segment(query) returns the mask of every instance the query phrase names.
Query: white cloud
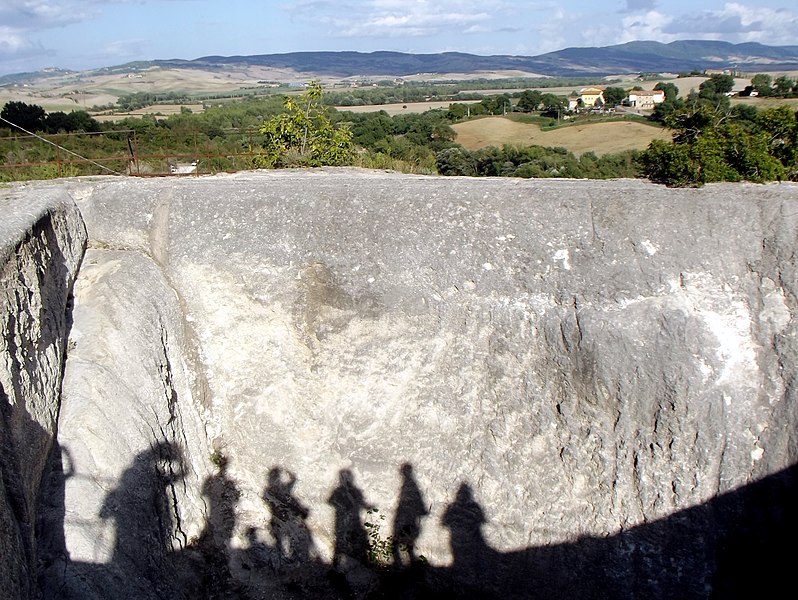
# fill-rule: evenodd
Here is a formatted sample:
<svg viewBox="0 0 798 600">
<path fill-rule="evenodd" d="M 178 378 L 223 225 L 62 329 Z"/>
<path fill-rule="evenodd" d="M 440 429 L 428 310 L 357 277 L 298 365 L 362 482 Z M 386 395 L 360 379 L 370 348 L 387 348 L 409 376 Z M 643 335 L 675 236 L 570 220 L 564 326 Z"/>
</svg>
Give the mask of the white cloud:
<svg viewBox="0 0 798 600">
<path fill-rule="evenodd" d="M 5 25 L 18 28 L 23 31 L 40 31 L 82 21 L 97 14 L 97 8 L 101 4 L 96 0 L 64 0 L 57 2 L 51 2 L 40 0 L 5 0 L 0 5 L 0 19 Z"/>
<path fill-rule="evenodd" d="M 508 33 L 517 33 L 523 31 L 523 29 L 519 27 L 490 27 L 482 25 L 472 25 L 463 30 L 463 34 L 485 34 Z"/>
<path fill-rule="evenodd" d="M 326 25 L 330 34 L 345 37 L 379 37 L 384 38 L 434 36 L 446 31 L 460 34 L 468 31 L 472 33 L 496 31 L 500 26 L 490 24 L 496 14 L 512 4 L 498 0 L 486 0 L 477 4 L 467 0 L 379 0 L 332 2 L 325 0 L 299 0 L 293 3 L 283 5 L 284 9 L 292 13 L 296 19 Z"/>
<path fill-rule="evenodd" d="M 0 0 L 0 55 L 0 60 L 13 61 L 34 56 L 55 55 L 54 51 L 45 47 L 40 40 L 40 36 L 50 30 L 93 19 L 99 16 L 109 5 L 131 3 L 145 4 L 153 0 L 59 0 L 55 1 L 39 0 Z"/>
<path fill-rule="evenodd" d="M 7 27 L 13 27 L 19 31 L 36 32 L 63 26 L 95 18 L 103 12 L 109 5 L 120 4 L 145 4 L 150 3 L 154 0 L 59 0 L 55 1 L 37 0 L 0 0 L 0 23 Z M 162 1 L 183 1 L 181 0 L 158 0 Z"/>
<path fill-rule="evenodd" d="M 581 30 L 578 22 L 580 15 L 559 6 L 550 6 L 546 13 L 546 19 L 538 21 L 533 27 L 529 42 L 532 43 L 529 54 L 540 54 L 560 50 L 569 45 L 576 45 L 566 37 L 568 31 Z"/>
<path fill-rule="evenodd" d="M 137 56 L 141 54 L 146 44 L 143 40 L 118 40 L 106 45 L 101 51 L 101 55 L 111 58 L 125 59 Z"/>
<path fill-rule="evenodd" d="M 665 42 L 674 41 L 677 37 L 664 33 L 663 29 L 671 23 L 673 18 L 668 15 L 652 10 L 640 15 L 630 15 L 622 19 L 622 32 L 618 41 L 621 43 L 638 40 L 651 40 Z"/>
<path fill-rule="evenodd" d="M 0 60 L 6 70 L 25 70 L 28 68 L 25 61 L 37 57 L 53 56 L 55 52 L 46 48 L 38 41 L 32 39 L 24 32 L 16 28 L 0 25 Z"/>
<path fill-rule="evenodd" d="M 7 54 L 12 54 L 27 51 L 33 48 L 33 44 L 19 29 L 2 25 L 0 28 L 0 56 Z"/>
<path fill-rule="evenodd" d="M 718 10 L 706 10 L 676 18 L 663 29 L 665 33 L 682 37 L 698 36 L 735 42 L 744 42 L 755 41 L 770 44 L 795 44 L 795 33 L 798 28 L 798 13 L 782 8 L 752 7 L 737 3 L 728 3 Z"/>
<path fill-rule="evenodd" d="M 622 19 L 623 30 L 620 41 L 649 40 L 668 42 L 680 39 L 700 39 L 729 41 L 735 43 L 756 41 L 771 45 L 788 44 L 795 44 L 795 32 L 798 28 L 798 13 L 782 8 L 753 7 L 737 3 L 726 3 L 719 9 L 700 10 L 696 12 L 673 16 L 655 10 L 651 10 L 641 14 L 628 15 Z"/>
<path fill-rule="evenodd" d="M 658 3 L 657 0 L 625 0 L 626 8 L 621 12 L 634 12 L 644 10 L 648 11 L 654 9 Z"/>
</svg>

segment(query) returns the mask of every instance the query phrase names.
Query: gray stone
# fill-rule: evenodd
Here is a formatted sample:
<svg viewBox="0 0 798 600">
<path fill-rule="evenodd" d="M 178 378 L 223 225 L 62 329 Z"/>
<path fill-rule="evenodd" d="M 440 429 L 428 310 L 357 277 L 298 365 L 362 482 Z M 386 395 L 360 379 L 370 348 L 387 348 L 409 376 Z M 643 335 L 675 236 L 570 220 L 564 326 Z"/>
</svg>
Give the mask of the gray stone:
<svg viewBox="0 0 798 600">
<path fill-rule="evenodd" d="M 83 252 L 86 237 L 85 228 L 75 205 L 66 194 L 53 191 L 23 190 L 0 189 L 0 241 L 0 349 L 3 359 L 0 363 L 0 530 L 0 589 L 7 598 L 24 599 L 36 597 L 36 512 L 42 475 L 56 432 L 66 341 L 70 324 L 69 309 L 71 290 Z"/>
<path fill-rule="evenodd" d="M 230 597 L 324 597 L 438 593 L 458 597 L 711 597 L 749 589 L 741 563 L 761 570 L 760 591 L 787 575 L 769 546 L 795 532 L 795 516 L 778 508 L 795 497 L 796 432 L 796 248 L 798 185 L 726 184 L 677 191 L 643 182 L 442 178 L 332 169 L 264 172 L 180 179 L 87 178 L 35 185 L 36 194 L 58 187 L 69 191 L 86 222 L 91 248 L 79 275 L 59 434 L 63 488 L 63 512 L 64 554 L 95 597 L 117 597 L 121 580 L 139 590 L 156 581 L 165 591 L 225 589 Z M 140 499 L 117 500 L 139 487 L 138 481 L 153 493 L 148 498 L 175 517 L 149 537 L 146 513 L 140 528 L 109 521 L 102 508 L 111 502 L 134 508 Z M 365 518 L 384 536 L 397 532 L 412 547 L 399 551 L 371 540 L 372 557 L 409 568 L 386 574 L 369 565 Z M 165 445 L 182 453 L 178 478 L 145 484 L 173 464 L 147 449 Z M 129 547 L 150 548 L 148 563 L 121 556 L 120 535 Z M 163 582 L 164 564 L 181 576 Z"/>
</svg>

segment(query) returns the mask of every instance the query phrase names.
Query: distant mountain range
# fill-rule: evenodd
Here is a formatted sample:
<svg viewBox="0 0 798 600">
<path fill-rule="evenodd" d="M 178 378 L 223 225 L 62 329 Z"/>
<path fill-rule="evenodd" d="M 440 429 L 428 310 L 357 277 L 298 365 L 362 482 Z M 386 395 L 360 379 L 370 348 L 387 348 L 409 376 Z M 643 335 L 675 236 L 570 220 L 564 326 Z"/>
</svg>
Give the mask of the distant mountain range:
<svg viewBox="0 0 798 600">
<path fill-rule="evenodd" d="M 720 69 L 732 69 L 747 73 L 798 70 L 798 46 L 770 46 L 757 43 L 734 44 L 720 41 L 685 40 L 668 43 L 637 41 L 613 46 L 569 48 L 536 56 L 493 55 L 484 56 L 455 52 L 432 54 L 413 54 L 384 51 L 365 53 L 349 51 L 331 52 L 301 52 L 240 56 L 208 56 L 191 60 L 174 59 L 134 62 L 107 68 L 100 71 L 143 69 L 153 67 L 213 70 L 222 70 L 226 67 L 259 66 L 278 69 L 287 69 L 313 77 L 368 77 L 381 76 L 402 77 L 414 75 L 513 71 L 548 76 L 571 77 L 586 77 L 638 73 L 674 73 Z M 0 78 L 0 84 L 16 82 L 44 73 L 10 75 Z"/>
<path fill-rule="evenodd" d="M 749 72 L 798 69 L 798 46 L 769 46 L 757 43 L 734 44 L 720 41 L 675 41 L 667 44 L 649 41 L 637 41 L 614 46 L 571 48 L 530 57 L 506 55 L 483 56 L 454 52 L 434 54 L 410 54 L 384 51 L 367 53 L 353 52 L 304 52 L 243 56 L 209 56 L 191 60 L 153 61 L 156 65 L 208 68 L 230 65 L 256 65 L 295 70 L 299 72 L 342 77 L 386 75 L 400 77 L 423 73 L 469 73 L 483 71 L 520 71 L 550 76 L 588 76 L 648 72 L 686 72 L 710 69 L 734 69 Z"/>
</svg>

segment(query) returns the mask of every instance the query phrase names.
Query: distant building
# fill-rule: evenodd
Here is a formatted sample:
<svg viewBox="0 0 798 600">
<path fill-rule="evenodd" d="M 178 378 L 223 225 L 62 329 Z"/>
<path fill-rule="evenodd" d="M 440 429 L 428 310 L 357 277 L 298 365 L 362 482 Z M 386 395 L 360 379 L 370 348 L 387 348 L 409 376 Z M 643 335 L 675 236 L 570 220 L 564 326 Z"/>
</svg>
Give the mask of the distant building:
<svg viewBox="0 0 798 600">
<path fill-rule="evenodd" d="M 572 93 L 568 98 L 569 110 L 578 110 L 582 108 L 591 108 L 597 106 L 603 106 L 605 102 L 603 95 L 604 87 L 596 86 L 594 87 L 586 87 Z"/>
<path fill-rule="evenodd" d="M 726 69 L 708 69 L 704 70 L 704 74 L 708 76 L 717 75 L 729 75 L 735 77 L 742 77 L 742 72 L 735 68 L 728 68 Z"/>
<path fill-rule="evenodd" d="M 180 164 L 170 163 L 169 165 L 170 173 L 178 175 L 179 174 L 187 174 L 196 173 L 198 166 L 198 160 L 194 160 L 189 164 Z"/>
<path fill-rule="evenodd" d="M 645 110 L 652 110 L 656 105 L 665 101 L 665 94 L 663 90 L 640 91 L 631 91 L 628 96 L 627 101 L 628 105 L 635 108 Z"/>
</svg>

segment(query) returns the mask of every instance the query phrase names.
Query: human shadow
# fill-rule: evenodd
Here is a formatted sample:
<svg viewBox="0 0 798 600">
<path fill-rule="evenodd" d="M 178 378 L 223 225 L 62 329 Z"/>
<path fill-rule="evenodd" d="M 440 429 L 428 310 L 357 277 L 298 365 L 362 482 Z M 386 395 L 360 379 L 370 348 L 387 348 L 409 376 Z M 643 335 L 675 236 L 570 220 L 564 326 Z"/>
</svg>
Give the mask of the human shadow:
<svg viewBox="0 0 798 600">
<path fill-rule="evenodd" d="M 52 520 L 59 512 L 49 512 L 50 520 L 42 523 L 48 530 L 42 530 L 44 564 L 39 579 L 43 598 L 57 600 L 116 598 L 124 590 L 125 596 L 133 598 L 190 598 L 198 585 L 188 585 L 190 581 L 182 553 L 177 550 L 182 545 L 179 522 L 172 487 L 183 479 L 185 471 L 184 459 L 179 448 L 169 442 L 157 442 L 137 455 L 105 498 L 98 515 L 101 519 L 112 521 L 115 534 L 110 562 L 95 564 L 71 560 L 66 549 L 63 535 L 64 523 L 56 525 Z M 59 448 L 54 451 L 51 463 L 51 491 L 64 483 L 69 473 L 65 471 L 63 460 L 69 453 Z"/>
<path fill-rule="evenodd" d="M 143 570 L 157 570 L 160 561 L 171 547 L 173 524 L 173 511 L 167 495 L 168 487 L 183 478 L 185 469 L 181 450 L 169 442 L 158 442 L 136 456 L 131 466 L 124 471 L 117 486 L 107 494 L 99 514 L 100 518 L 114 521 L 116 534 L 112 558 L 113 562 L 127 562 Z"/>
<path fill-rule="evenodd" d="M 416 552 L 416 542 L 422 531 L 421 520 L 430 513 L 424 502 L 422 494 L 414 475 L 412 464 L 404 463 L 400 469 L 402 480 L 393 522 L 392 545 L 392 552 L 393 568 L 398 569 L 408 569 L 417 563 L 419 559 Z"/>
<path fill-rule="evenodd" d="M 274 541 L 276 565 L 299 565 L 317 558 L 311 534 L 306 522 L 310 512 L 294 495 L 294 487 L 297 481 L 296 477 L 291 471 L 275 466 L 269 470 L 266 486 L 262 495 L 264 502 L 268 505 L 270 512 L 269 528 Z"/>
<path fill-rule="evenodd" d="M 238 584 L 231 575 L 229 567 L 231 544 L 236 524 L 236 507 L 240 497 L 240 491 L 235 481 L 227 472 L 229 461 L 226 456 L 219 455 L 216 465 L 218 471 L 204 480 L 202 490 L 208 508 L 206 520 L 201 535 L 187 547 L 187 556 L 192 550 L 196 550 L 199 556 L 194 556 L 194 571 L 200 573 L 199 587 L 206 599 L 227 598 L 234 591 L 238 589 Z"/>
<path fill-rule="evenodd" d="M 37 513 L 37 547 L 39 567 L 39 586 L 44 588 L 49 587 L 46 579 L 63 573 L 65 564 L 69 561 L 69 556 L 63 524 L 66 518 L 66 481 L 75 476 L 74 461 L 69 450 L 55 441 L 42 480 L 42 493 Z"/>
<path fill-rule="evenodd" d="M 585 536 L 566 542 L 504 551 L 493 547 L 485 537 L 490 514 L 479 502 L 474 488 L 467 482 L 460 483 L 451 502 L 442 510 L 440 522 L 449 534 L 451 564 L 423 561 L 415 548 L 422 530 L 420 521 L 429 513 L 410 464 L 403 466 L 393 533 L 414 549 L 399 561 L 387 570 L 372 559 L 374 539 L 369 537 L 362 514 L 372 508 L 351 470 L 342 470 L 327 502 L 334 508 L 334 554 L 329 564 L 316 553 L 306 520 L 311 512 L 295 495 L 296 475 L 279 466 L 270 468 L 262 498 L 272 511 L 268 526 L 273 544 L 263 543 L 254 527 L 247 532 L 248 546 L 237 549 L 231 543 L 238 494 L 223 493 L 236 487 L 223 467 L 203 486 L 210 510 L 203 534 L 209 541 L 210 562 L 191 560 L 192 548 L 175 548 L 169 541 L 175 526 L 166 490 L 182 477 L 181 454 L 169 444 L 158 444 L 138 455 L 106 499 L 100 516 L 114 521 L 117 536 L 111 563 L 102 565 L 68 564 L 73 576 L 55 592 L 45 593 L 44 598 L 116 598 L 95 592 L 103 587 L 128 590 L 127 597 L 249 600 L 257 598 L 329 600 L 464 600 L 468 599 L 545 600 L 576 598 L 583 600 L 669 599 L 676 598 L 711 600 L 778 596 L 793 585 L 791 547 L 798 532 L 798 466 L 793 466 L 751 484 L 665 518 L 605 536 Z M 217 579 L 202 578 L 197 572 L 212 570 L 215 560 L 248 563 L 247 585 L 226 571 L 215 571 Z M 62 477 L 71 471 L 66 453 L 62 453 Z M 83 588 L 72 585 L 79 579 Z"/>
<path fill-rule="evenodd" d="M 363 493 L 354 481 L 354 476 L 351 470 L 345 469 L 339 472 L 338 485 L 329 496 L 328 503 L 333 506 L 335 513 L 335 544 L 333 560 L 333 566 L 346 570 L 350 564 L 365 565 L 369 563 L 369 541 L 367 532 L 362 519 L 362 512 L 374 507 L 366 501 Z"/>
<path fill-rule="evenodd" d="M 329 565 L 322 560 L 307 522 L 311 511 L 297 497 L 294 489 L 297 482 L 296 474 L 278 465 L 268 470 L 266 484 L 260 496 L 269 512 L 268 526 L 264 532 L 250 526 L 245 532 L 246 545 L 233 554 L 232 562 L 237 566 L 239 576 L 249 595 L 241 597 L 266 598 L 332 598 L 328 575 Z M 263 542 L 264 538 L 270 538 L 271 543 Z"/>
<path fill-rule="evenodd" d="M 674 598 L 727 599 L 758 597 L 777 597 L 795 583 L 791 570 L 793 560 L 788 549 L 798 533 L 798 467 L 793 466 L 755 483 L 722 495 L 702 505 L 680 511 L 658 521 L 637 526 L 613 535 L 601 537 L 585 536 L 570 542 L 503 552 L 490 548 L 482 534 L 485 516 L 467 484 L 461 485 L 455 499 L 446 509 L 442 521 L 449 530 L 453 562 L 450 567 L 431 568 L 424 593 L 415 597 L 458 598 L 546 599 L 568 598 L 620 600 L 634 598 L 670 599 Z"/>
<path fill-rule="evenodd" d="M 376 587 L 378 578 L 373 562 L 369 554 L 370 549 L 369 538 L 363 519 L 363 512 L 377 508 L 366 501 L 363 491 L 355 484 L 354 475 L 350 469 L 342 469 L 338 475 L 338 484 L 328 498 L 328 503 L 334 508 L 334 549 L 332 567 L 329 573 L 331 583 L 341 598 L 354 598 L 363 597 Z"/>
</svg>

